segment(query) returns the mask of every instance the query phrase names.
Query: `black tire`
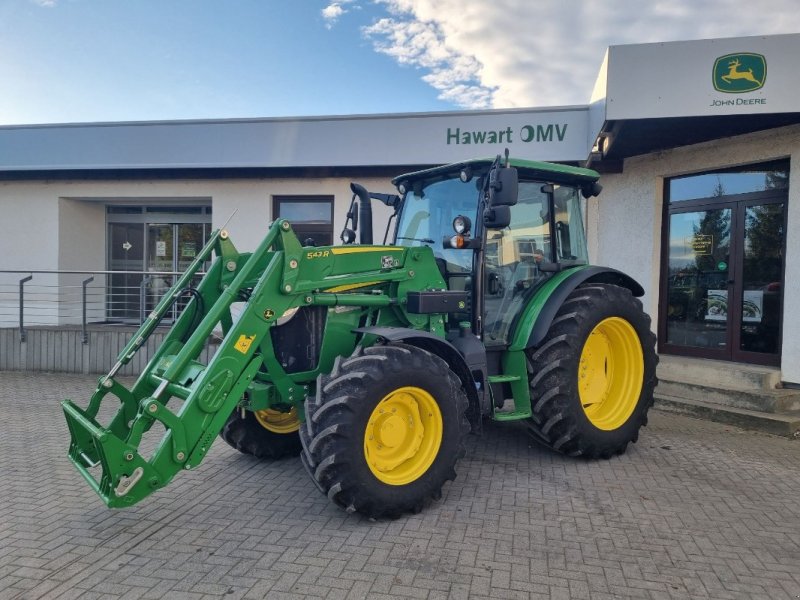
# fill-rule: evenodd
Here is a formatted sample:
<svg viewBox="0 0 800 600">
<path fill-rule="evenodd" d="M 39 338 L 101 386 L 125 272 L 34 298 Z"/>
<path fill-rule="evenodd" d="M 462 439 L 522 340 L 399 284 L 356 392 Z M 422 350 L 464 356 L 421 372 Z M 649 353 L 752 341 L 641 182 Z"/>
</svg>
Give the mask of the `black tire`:
<svg viewBox="0 0 800 600">
<path fill-rule="evenodd" d="M 532 417 L 526 422 L 530 433 L 540 443 L 564 454 L 592 458 L 608 458 L 625 452 L 628 444 L 637 441 L 640 428 L 647 424 L 647 413 L 653 403 L 653 391 L 656 384 L 656 367 L 658 360 L 655 350 L 656 336 L 650 331 L 650 317 L 643 311 L 641 302 L 627 289 L 608 284 L 586 284 L 573 291 L 558 311 L 545 338 L 539 347 L 528 351 L 529 378 L 531 390 Z M 589 417 L 584 409 L 579 388 L 582 352 L 590 335 L 600 323 L 612 317 L 625 321 L 632 327 L 641 349 L 642 364 L 641 390 L 637 397 L 635 391 L 640 383 L 631 380 L 632 390 L 626 397 L 635 404 L 627 418 L 623 409 L 611 428 L 601 428 Z M 604 375 L 599 387 L 608 391 L 602 384 L 616 377 L 638 377 L 635 369 L 617 369 L 616 376 L 609 362 L 614 360 L 614 355 L 606 355 Z M 597 403 L 609 401 L 608 410 L 613 410 L 616 399 L 612 394 Z"/>
<path fill-rule="evenodd" d="M 297 456 L 302 448 L 298 432 L 278 433 L 271 431 L 261 425 L 252 411 L 245 411 L 243 416 L 241 411 L 237 409 L 230 415 L 219 436 L 236 450 L 259 458 L 278 459 L 290 456 Z"/>
<path fill-rule="evenodd" d="M 405 512 L 419 512 L 430 499 L 440 499 L 443 483 L 456 477 L 455 464 L 465 453 L 464 441 L 469 428 L 465 415 L 468 402 L 460 380 L 440 357 L 416 347 L 398 343 L 359 349 L 349 358 L 337 358 L 331 374 L 318 377 L 315 397 L 309 396 L 305 405 L 306 421 L 299 432 L 303 445 L 302 462 L 319 489 L 337 504 L 350 512 L 357 511 L 371 518 L 387 517 L 394 518 Z M 441 417 L 441 439 L 438 451 L 432 450 L 432 464 L 408 483 L 390 484 L 380 480 L 367 462 L 365 434 L 372 423 L 373 413 L 381 402 L 408 385 L 425 391 L 438 406 Z"/>
</svg>

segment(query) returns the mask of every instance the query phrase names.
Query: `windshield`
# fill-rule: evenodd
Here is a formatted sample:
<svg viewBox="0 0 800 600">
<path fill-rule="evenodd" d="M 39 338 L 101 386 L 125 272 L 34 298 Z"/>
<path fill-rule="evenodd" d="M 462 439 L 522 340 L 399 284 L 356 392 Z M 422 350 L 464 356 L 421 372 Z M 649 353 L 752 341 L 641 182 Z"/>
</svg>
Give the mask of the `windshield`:
<svg viewBox="0 0 800 600">
<path fill-rule="evenodd" d="M 467 216 L 475 226 L 477 205 L 479 195 L 475 180 L 465 183 L 457 178 L 414 185 L 414 190 L 409 190 L 405 196 L 396 232 L 396 244 L 404 246 L 429 245 L 433 250 L 435 257 L 446 262 L 448 272 L 469 272 L 472 268 L 472 252 L 457 249 L 443 248 L 443 239 L 454 235 L 452 224 L 454 218 L 459 215 Z"/>
</svg>

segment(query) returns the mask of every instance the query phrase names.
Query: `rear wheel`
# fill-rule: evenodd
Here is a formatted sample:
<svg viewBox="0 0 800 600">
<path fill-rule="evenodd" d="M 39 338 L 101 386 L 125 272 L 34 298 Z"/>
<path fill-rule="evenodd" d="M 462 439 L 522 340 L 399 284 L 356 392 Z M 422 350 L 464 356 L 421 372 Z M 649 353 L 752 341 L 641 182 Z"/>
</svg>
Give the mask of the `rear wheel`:
<svg viewBox="0 0 800 600">
<path fill-rule="evenodd" d="M 528 429 L 536 440 L 556 450 L 569 455 L 607 458 L 624 452 L 628 443 L 637 441 L 640 428 L 647 424 L 647 413 L 653 402 L 653 391 L 656 384 L 656 369 L 655 336 L 650 330 L 650 320 L 639 301 L 627 289 L 607 284 L 587 284 L 573 291 L 559 310 L 542 344 L 528 353 L 533 417 L 528 422 Z"/>
<path fill-rule="evenodd" d="M 301 447 L 298 431 L 301 425 L 295 408 L 285 412 L 271 409 L 256 411 L 245 411 L 243 415 L 239 410 L 234 411 L 219 434 L 229 445 L 243 453 L 262 458 L 276 459 L 288 456 L 295 456 L 300 453 Z"/>
<path fill-rule="evenodd" d="M 455 464 L 464 454 L 464 439 L 469 427 L 465 417 L 467 401 L 461 382 L 439 356 L 403 343 L 359 349 L 349 358 L 336 360 L 331 374 L 318 377 L 316 396 L 306 399 L 306 421 L 301 430 L 303 464 L 320 490 L 349 512 L 358 511 L 370 517 L 397 516 L 405 512 L 418 512 L 429 499 L 439 499 L 444 482 L 455 478 Z"/>
</svg>

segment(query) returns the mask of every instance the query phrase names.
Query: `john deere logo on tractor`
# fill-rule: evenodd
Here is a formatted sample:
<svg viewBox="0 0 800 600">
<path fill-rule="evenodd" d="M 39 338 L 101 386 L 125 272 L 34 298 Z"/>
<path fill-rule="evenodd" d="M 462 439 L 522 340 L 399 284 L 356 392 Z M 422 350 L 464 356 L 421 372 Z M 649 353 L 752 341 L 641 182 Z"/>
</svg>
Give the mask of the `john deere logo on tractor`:
<svg viewBox="0 0 800 600">
<path fill-rule="evenodd" d="M 762 88 L 766 80 L 767 68 L 765 57 L 759 54 L 751 53 L 727 54 L 716 59 L 713 70 L 713 85 L 716 90 L 725 93 L 739 93 L 750 92 Z"/>
</svg>

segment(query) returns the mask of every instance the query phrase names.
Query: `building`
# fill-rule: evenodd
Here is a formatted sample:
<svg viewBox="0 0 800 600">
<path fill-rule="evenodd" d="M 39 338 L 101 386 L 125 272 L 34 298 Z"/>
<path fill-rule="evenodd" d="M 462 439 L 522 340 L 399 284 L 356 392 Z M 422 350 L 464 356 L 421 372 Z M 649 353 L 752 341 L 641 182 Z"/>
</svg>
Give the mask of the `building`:
<svg viewBox="0 0 800 600">
<path fill-rule="evenodd" d="M 406 171 L 462 159 L 494 155 L 508 148 L 515 157 L 587 165 L 602 172 L 603 194 L 586 202 L 590 260 L 631 273 L 646 289 L 644 301 L 659 334 L 659 353 L 778 367 L 784 386 L 800 385 L 800 322 L 790 316 L 800 313 L 800 173 L 791 167 L 800 161 L 800 96 L 795 64 L 800 51 L 800 34 L 617 46 L 608 48 L 590 102 L 570 107 L 309 118 L 83 124 L 0 127 L 0 204 L 5 224 L 0 243 L 0 281 L 13 291 L 22 275 L 8 271 L 60 271 L 36 274 L 37 280 L 60 288 L 76 286 L 82 276 L 65 271 L 175 271 L 189 262 L 211 229 L 226 223 L 235 242 L 245 250 L 257 245 L 272 218 L 286 217 L 319 243 L 337 242 L 351 197 L 349 182 L 355 179 L 373 191 L 391 191 L 390 178 Z M 142 283 L 142 273 L 98 275 L 90 308 L 100 320 L 135 320 L 143 309 L 141 289 L 153 294 L 168 283 L 155 276 Z M 74 323 L 76 316 L 50 311 L 42 320 L 53 324 Z M 17 327 L 16 314 L 0 314 L 4 326 Z"/>
</svg>

